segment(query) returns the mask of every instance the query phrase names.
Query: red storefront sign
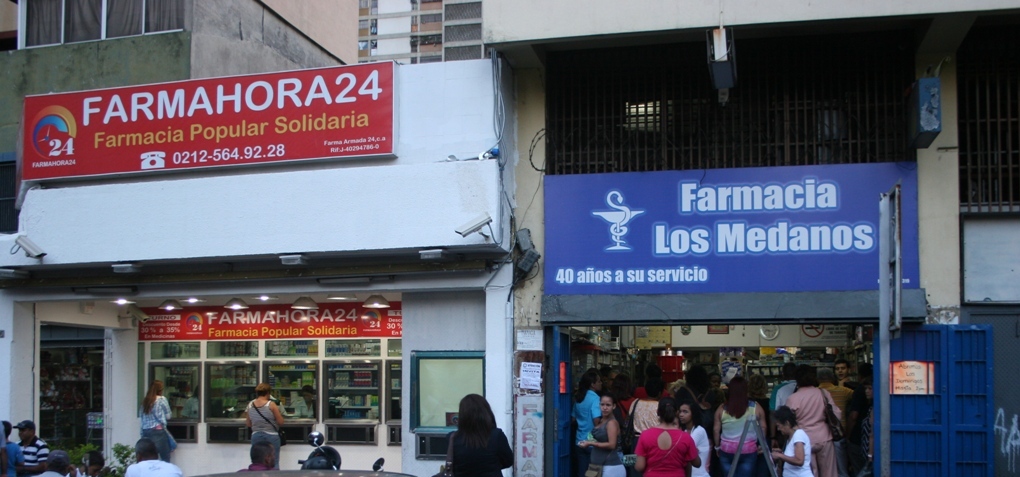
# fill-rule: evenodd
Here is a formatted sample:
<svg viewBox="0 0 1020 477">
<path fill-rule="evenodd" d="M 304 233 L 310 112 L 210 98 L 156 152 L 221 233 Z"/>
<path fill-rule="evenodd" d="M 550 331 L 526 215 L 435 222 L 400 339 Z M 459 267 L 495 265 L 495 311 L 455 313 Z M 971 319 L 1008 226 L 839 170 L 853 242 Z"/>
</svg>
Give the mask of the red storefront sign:
<svg viewBox="0 0 1020 477">
<path fill-rule="evenodd" d="M 33 180 L 144 172 L 152 172 L 285 161 L 393 154 L 394 137 L 394 62 L 384 62 L 327 68 L 196 80 L 25 97 L 22 179 Z"/>
<path fill-rule="evenodd" d="M 184 310 L 169 311 L 159 308 L 142 308 L 150 318 L 139 326 L 139 341 L 292 339 L 402 337 L 402 318 L 400 302 L 390 302 L 391 307 L 387 309 L 366 309 L 357 304 L 339 304 L 321 303 L 318 310 L 294 310 L 288 304 L 266 305 L 252 305 L 243 310 L 233 310 L 220 307 L 189 307 Z"/>
</svg>

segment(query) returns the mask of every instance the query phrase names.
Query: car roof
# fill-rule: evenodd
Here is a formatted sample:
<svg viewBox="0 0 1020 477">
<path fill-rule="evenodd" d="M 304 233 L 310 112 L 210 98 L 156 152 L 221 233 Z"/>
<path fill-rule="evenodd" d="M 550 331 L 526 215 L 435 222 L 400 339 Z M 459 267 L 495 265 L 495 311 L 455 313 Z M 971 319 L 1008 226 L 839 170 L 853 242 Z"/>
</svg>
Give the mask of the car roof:
<svg viewBox="0 0 1020 477">
<path fill-rule="evenodd" d="M 285 470 L 281 471 L 244 471 L 225 473 L 209 474 L 195 477 L 306 477 L 415 477 L 409 474 L 382 471 L 378 472 L 363 470 L 341 470 L 337 471 L 327 470 Z"/>
</svg>

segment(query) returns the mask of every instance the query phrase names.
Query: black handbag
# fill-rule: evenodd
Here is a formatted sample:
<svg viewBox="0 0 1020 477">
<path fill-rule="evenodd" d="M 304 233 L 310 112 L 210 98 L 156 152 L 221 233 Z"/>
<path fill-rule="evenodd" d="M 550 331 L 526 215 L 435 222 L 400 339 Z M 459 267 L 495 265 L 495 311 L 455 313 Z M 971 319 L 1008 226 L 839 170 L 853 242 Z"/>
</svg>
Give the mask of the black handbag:
<svg viewBox="0 0 1020 477">
<path fill-rule="evenodd" d="M 287 445 L 287 440 L 285 432 L 276 425 L 276 423 L 270 420 L 263 415 L 258 407 L 254 405 L 254 400 L 250 404 L 262 418 L 272 425 L 277 432 L 279 439 L 281 447 Z"/>
</svg>

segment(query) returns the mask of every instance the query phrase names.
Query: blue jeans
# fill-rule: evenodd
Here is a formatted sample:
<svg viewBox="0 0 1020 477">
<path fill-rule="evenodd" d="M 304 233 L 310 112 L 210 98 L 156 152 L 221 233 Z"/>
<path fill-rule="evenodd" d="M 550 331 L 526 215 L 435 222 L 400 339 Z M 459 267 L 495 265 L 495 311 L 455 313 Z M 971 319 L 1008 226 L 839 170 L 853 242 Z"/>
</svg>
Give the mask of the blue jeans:
<svg viewBox="0 0 1020 477">
<path fill-rule="evenodd" d="M 149 429 L 143 429 L 141 433 L 143 438 L 147 438 L 153 441 L 159 454 L 159 459 L 166 462 L 170 462 L 170 448 L 168 436 L 168 431 L 165 429 L 159 429 L 151 428 Z"/>
<path fill-rule="evenodd" d="M 280 437 L 276 434 L 270 434 L 263 432 L 256 432 L 252 434 L 251 441 L 252 445 L 259 442 L 265 442 L 269 443 L 273 446 L 276 458 L 274 465 L 274 469 L 279 469 L 280 457 Z"/>
<path fill-rule="evenodd" d="M 754 477 L 757 464 L 757 453 L 749 453 L 747 454 L 741 454 L 734 477 Z M 728 453 L 720 451 L 719 456 L 723 475 L 729 475 L 735 454 Z"/>
</svg>

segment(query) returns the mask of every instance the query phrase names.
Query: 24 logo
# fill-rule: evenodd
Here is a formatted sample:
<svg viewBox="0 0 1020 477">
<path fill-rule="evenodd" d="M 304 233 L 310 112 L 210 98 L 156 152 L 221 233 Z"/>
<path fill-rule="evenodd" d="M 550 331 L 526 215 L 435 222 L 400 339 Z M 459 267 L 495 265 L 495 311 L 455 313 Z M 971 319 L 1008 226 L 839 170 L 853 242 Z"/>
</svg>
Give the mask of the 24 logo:
<svg viewBox="0 0 1020 477">
<path fill-rule="evenodd" d="M 61 106 L 48 106 L 39 111 L 35 118 L 33 130 L 33 147 L 39 155 L 48 158 L 68 156 L 74 156 L 74 143 L 77 133 L 76 121 L 70 111 Z"/>
</svg>

